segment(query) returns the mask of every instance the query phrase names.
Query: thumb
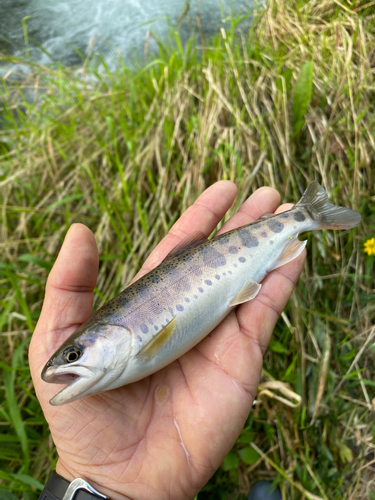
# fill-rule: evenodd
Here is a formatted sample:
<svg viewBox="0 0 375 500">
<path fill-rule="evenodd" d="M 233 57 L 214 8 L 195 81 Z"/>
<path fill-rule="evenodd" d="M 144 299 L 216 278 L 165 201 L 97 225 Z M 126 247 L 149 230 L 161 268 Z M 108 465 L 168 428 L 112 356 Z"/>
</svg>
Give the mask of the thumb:
<svg viewBox="0 0 375 500">
<path fill-rule="evenodd" d="M 41 314 L 32 339 L 29 350 L 30 366 L 32 372 L 35 365 L 38 370 L 54 351 L 76 328 L 90 317 L 93 299 L 93 290 L 96 283 L 99 259 L 95 238 L 91 230 L 82 224 L 75 224 L 70 227 L 56 261 L 51 271 L 47 281 L 45 298 Z"/>
</svg>

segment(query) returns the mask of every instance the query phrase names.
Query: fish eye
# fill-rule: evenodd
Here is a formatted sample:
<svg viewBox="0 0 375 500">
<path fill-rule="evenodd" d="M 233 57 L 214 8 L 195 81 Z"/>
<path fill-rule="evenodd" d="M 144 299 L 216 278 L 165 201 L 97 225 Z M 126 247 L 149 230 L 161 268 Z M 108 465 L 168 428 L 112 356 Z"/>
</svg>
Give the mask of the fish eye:
<svg viewBox="0 0 375 500">
<path fill-rule="evenodd" d="M 70 346 L 64 351 L 63 355 L 65 359 L 68 363 L 71 363 L 77 360 L 81 357 L 82 353 L 82 352 L 78 347 L 74 346 Z"/>
</svg>

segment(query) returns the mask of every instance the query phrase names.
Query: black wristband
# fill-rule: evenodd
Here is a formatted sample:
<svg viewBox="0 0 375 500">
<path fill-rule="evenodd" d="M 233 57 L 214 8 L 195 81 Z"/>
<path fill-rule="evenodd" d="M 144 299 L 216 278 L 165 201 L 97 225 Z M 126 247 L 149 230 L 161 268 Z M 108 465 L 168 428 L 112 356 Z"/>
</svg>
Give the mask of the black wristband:
<svg viewBox="0 0 375 500">
<path fill-rule="evenodd" d="M 49 478 L 38 500 L 73 500 L 90 500 L 107 499 L 108 497 L 99 493 L 85 481 L 81 479 L 76 479 L 71 483 L 70 483 L 54 471 Z"/>
</svg>

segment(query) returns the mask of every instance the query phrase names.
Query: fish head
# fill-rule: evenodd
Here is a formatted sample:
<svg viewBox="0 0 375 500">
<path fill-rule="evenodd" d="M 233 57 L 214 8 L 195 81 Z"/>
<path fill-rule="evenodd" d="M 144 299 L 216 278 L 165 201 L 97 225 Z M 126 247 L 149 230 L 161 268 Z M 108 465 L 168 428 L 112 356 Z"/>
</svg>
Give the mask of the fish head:
<svg viewBox="0 0 375 500">
<path fill-rule="evenodd" d="M 132 353 L 132 336 L 130 330 L 120 325 L 97 322 L 87 326 L 83 325 L 72 335 L 67 339 L 48 361 L 42 371 L 41 377 L 45 382 L 59 384 L 69 384 L 50 400 L 50 404 L 55 406 L 69 403 L 81 398 L 107 390 L 111 384 L 119 375 Z"/>
</svg>

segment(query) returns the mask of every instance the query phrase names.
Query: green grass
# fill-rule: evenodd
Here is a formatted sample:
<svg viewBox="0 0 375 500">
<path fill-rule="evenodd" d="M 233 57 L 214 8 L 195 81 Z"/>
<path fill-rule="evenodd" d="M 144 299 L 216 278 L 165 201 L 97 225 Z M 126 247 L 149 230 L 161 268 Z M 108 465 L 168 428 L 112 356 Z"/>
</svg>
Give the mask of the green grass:
<svg viewBox="0 0 375 500">
<path fill-rule="evenodd" d="M 308 237 L 308 260 L 298 286 L 278 323 L 264 362 L 262 382 L 254 408 L 238 441 L 220 469 L 200 493 L 197 499 L 242 498 L 257 479 L 270 479 L 281 488 L 285 499 L 375 499 L 374 467 L 375 443 L 374 257 L 363 253 L 363 241 L 375 235 L 374 184 L 375 117 L 374 100 L 375 34 L 374 19 L 375 7 L 359 1 L 270 0 L 268 9 L 258 15 L 250 32 L 238 32 L 235 22 L 203 47 L 190 42 L 183 48 L 176 33 L 171 30 L 171 43 L 160 46 L 160 53 L 132 69 L 122 66 L 115 72 L 96 73 L 85 61 L 81 73 L 97 80 L 79 78 L 72 69 L 59 67 L 43 68 L 29 62 L 33 72 L 20 86 L 4 79 L 1 106 L 3 128 L 0 132 L 1 253 L 0 274 L 0 372 L 0 498 L 34 499 L 54 467 L 56 456 L 48 428 L 33 390 L 27 364 L 27 343 L 40 313 L 46 278 L 71 223 L 81 221 L 95 232 L 101 257 L 94 307 L 97 308 L 127 285 L 152 248 L 204 188 L 218 179 L 232 179 L 240 189 L 236 207 L 258 186 L 271 185 L 281 192 L 283 201 L 297 201 L 308 182 L 316 178 L 330 193 L 331 201 L 359 210 L 364 218 L 359 228 L 346 232 L 322 231 Z M 42 92 L 36 104 L 28 104 L 24 92 Z M 20 61 L 7 58 L 10 64 Z"/>
</svg>

